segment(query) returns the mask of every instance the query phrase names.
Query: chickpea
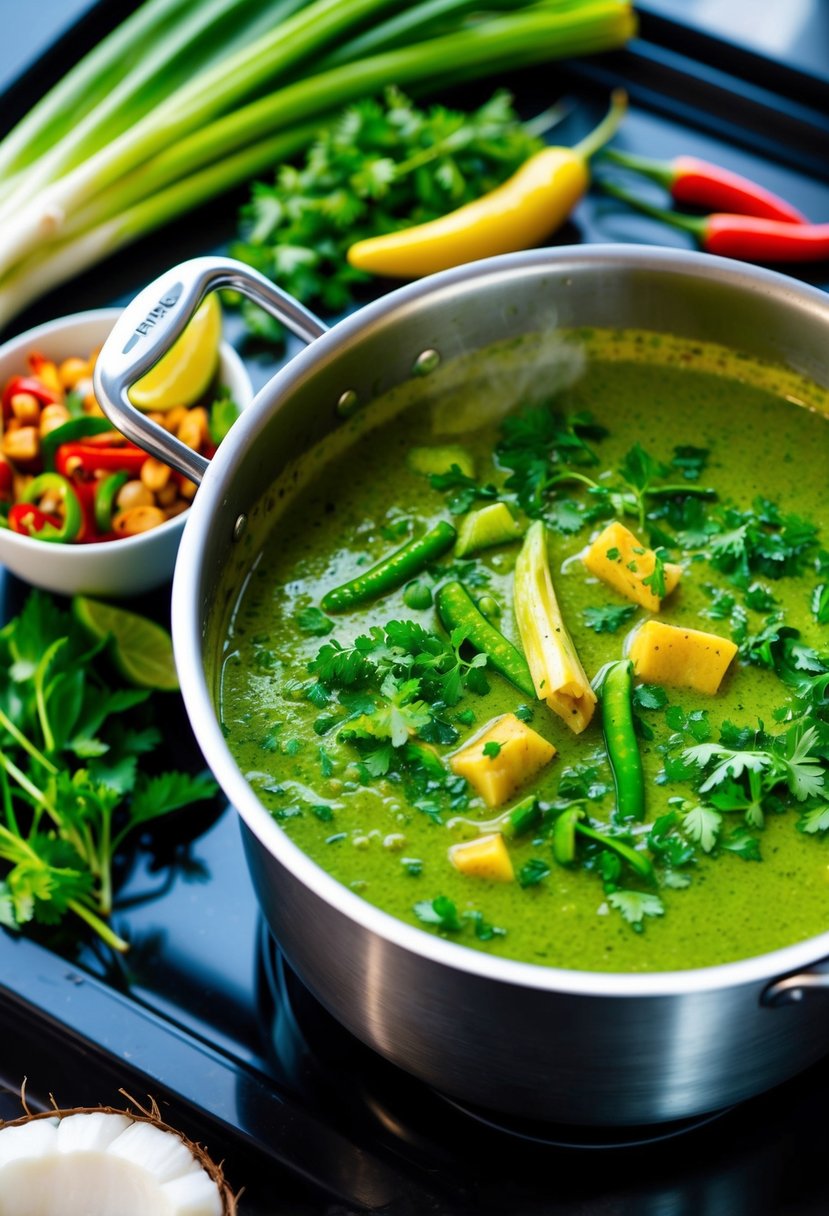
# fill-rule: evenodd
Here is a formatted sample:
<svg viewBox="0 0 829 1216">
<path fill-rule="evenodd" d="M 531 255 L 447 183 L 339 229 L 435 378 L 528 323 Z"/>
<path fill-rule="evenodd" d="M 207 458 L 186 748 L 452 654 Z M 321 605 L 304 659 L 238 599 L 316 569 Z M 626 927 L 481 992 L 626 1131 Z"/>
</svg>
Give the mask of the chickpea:
<svg viewBox="0 0 829 1216">
<path fill-rule="evenodd" d="M 160 508 L 148 505 L 143 505 L 120 511 L 114 517 L 112 523 L 113 530 L 117 536 L 122 537 L 136 535 L 156 527 L 165 522 L 166 516 Z"/>
<path fill-rule="evenodd" d="M 45 406 L 42 410 L 40 416 L 40 433 L 42 437 L 68 421 L 70 417 L 69 412 L 64 405 L 56 403 Z"/>
<path fill-rule="evenodd" d="M 39 421 L 41 410 L 40 402 L 33 394 L 26 392 L 18 392 L 11 397 L 10 404 L 13 416 L 19 420 L 23 425 L 29 425 Z"/>
<path fill-rule="evenodd" d="M 116 507 L 121 512 L 126 512 L 139 507 L 151 507 L 155 505 L 152 492 L 138 478 L 126 482 L 117 493 L 116 500 Z"/>
<path fill-rule="evenodd" d="M 11 460 L 25 462 L 32 461 L 38 456 L 40 449 L 40 439 L 37 427 L 33 426 L 22 426 L 10 432 L 8 428 L 3 441 L 4 454 Z"/>
<path fill-rule="evenodd" d="M 190 480 L 183 480 L 180 487 L 180 493 L 182 497 L 190 501 L 194 498 L 198 487 L 196 483 Z"/>
<path fill-rule="evenodd" d="M 165 411 L 162 417 L 163 424 L 168 431 L 178 434 L 179 428 L 189 412 L 186 406 L 178 406 Z"/>
<path fill-rule="evenodd" d="M 186 416 L 182 421 L 178 429 L 178 438 L 191 449 L 198 451 L 207 437 L 208 429 L 207 412 L 199 406 L 188 411 Z"/>
<path fill-rule="evenodd" d="M 155 498 L 157 505 L 166 508 L 172 506 L 178 497 L 178 487 L 175 481 L 171 477 L 162 488 L 155 492 Z"/>
<path fill-rule="evenodd" d="M 148 457 L 141 468 L 140 477 L 142 484 L 155 495 L 167 486 L 173 473 L 170 467 L 154 457 Z"/>
<path fill-rule="evenodd" d="M 89 362 L 75 355 L 64 360 L 58 367 L 58 374 L 61 384 L 65 390 L 73 390 L 81 379 L 89 376 Z"/>
<path fill-rule="evenodd" d="M 189 503 L 181 499 L 177 499 L 164 509 L 168 519 L 179 515 L 188 509 Z"/>
</svg>

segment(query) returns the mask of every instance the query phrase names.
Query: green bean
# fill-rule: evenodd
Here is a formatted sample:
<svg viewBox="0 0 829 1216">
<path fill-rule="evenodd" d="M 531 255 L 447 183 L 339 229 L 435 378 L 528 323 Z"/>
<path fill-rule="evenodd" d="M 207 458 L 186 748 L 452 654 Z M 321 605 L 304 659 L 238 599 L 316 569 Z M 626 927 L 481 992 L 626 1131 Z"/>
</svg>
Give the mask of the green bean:
<svg viewBox="0 0 829 1216">
<path fill-rule="evenodd" d="M 326 592 L 321 601 L 322 610 L 331 613 L 345 611 L 368 600 L 374 599 L 402 585 L 419 573 L 432 561 L 443 554 L 454 544 L 457 534 L 455 528 L 447 522 L 441 521 L 422 536 L 409 542 L 383 559 L 371 568 L 345 583 Z"/>
<path fill-rule="evenodd" d="M 640 754 L 634 726 L 632 706 L 632 662 L 626 659 L 609 663 L 599 672 L 593 683 L 594 689 L 600 698 L 604 738 L 616 790 L 617 816 L 623 820 L 642 820 L 645 812 L 644 780 Z"/>
<path fill-rule="evenodd" d="M 457 628 L 461 628 L 472 647 L 486 655 L 488 666 L 502 674 L 522 692 L 535 699 L 535 688 L 527 662 L 519 650 L 485 618 L 461 583 L 454 581 L 442 585 L 436 594 L 436 604 L 441 621 L 450 633 Z"/>
</svg>

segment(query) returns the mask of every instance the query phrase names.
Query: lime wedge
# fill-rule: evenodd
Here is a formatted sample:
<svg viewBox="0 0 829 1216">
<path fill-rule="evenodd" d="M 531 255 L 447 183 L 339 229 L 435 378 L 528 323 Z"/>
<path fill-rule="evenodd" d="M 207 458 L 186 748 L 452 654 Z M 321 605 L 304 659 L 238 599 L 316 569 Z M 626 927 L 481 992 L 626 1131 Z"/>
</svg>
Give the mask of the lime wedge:
<svg viewBox="0 0 829 1216">
<path fill-rule="evenodd" d="M 221 310 L 218 297 L 214 292 L 204 300 L 179 338 L 170 349 L 129 391 L 129 398 L 137 408 L 147 411 L 161 411 L 180 406 L 190 406 L 206 392 L 216 372 L 218 364 L 222 324 Z"/>
<path fill-rule="evenodd" d="M 83 596 L 75 596 L 72 601 L 72 610 L 76 619 L 94 638 L 109 638 L 113 661 L 126 680 L 139 687 L 168 691 L 178 691 L 179 684 L 174 661 L 171 636 L 165 628 L 141 615 Z"/>
</svg>

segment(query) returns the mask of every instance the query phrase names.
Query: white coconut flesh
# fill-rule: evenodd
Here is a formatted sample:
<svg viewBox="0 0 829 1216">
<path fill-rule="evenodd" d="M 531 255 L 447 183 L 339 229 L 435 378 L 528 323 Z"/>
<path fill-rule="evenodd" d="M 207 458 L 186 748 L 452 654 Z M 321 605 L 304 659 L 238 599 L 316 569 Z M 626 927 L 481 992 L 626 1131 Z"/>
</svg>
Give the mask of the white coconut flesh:
<svg viewBox="0 0 829 1216">
<path fill-rule="evenodd" d="M 227 1212 L 221 1183 L 212 1177 L 197 1155 L 198 1150 L 176 1132 L 156 1123 L 112 1111 L 59 1113 L 49 1118 L 38 1117 L 0 1127 L 0 1216 L 210 1216 L 224 1216 Z"/>
</svg>

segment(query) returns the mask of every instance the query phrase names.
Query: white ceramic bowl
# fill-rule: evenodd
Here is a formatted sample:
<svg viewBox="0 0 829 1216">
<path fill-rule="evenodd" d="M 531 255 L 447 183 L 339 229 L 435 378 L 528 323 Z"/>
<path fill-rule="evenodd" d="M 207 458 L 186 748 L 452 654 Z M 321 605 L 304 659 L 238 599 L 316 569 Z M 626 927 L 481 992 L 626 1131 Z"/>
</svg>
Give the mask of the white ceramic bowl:
<svg viewBox="0 0 829 1216">
<path fill-rule="evenodd" d="M 0 563 L 17 576 L 35 586 L 63 595 L 84 594 L 114 598 L 139 595 L 171 579 L 187 511 L 157 527 L 132 537 L 97 543 L 62 545 L 20 535 L 6 528 L 0 529 Z M 27 356 L 33 349 L 58 362 L 73 355 L 85 357 L 104 342 L 121 311 L 115 307 L 76 314 L 50 321 L 12 338 L 0 347 L 0 389 L 13 374 L 24 374 L 28 369 Z M 221 343 L 219 378 L 242 410 L 253 398 L 252 384 L 242 360 L 226 342 Z"/>
</svg>

